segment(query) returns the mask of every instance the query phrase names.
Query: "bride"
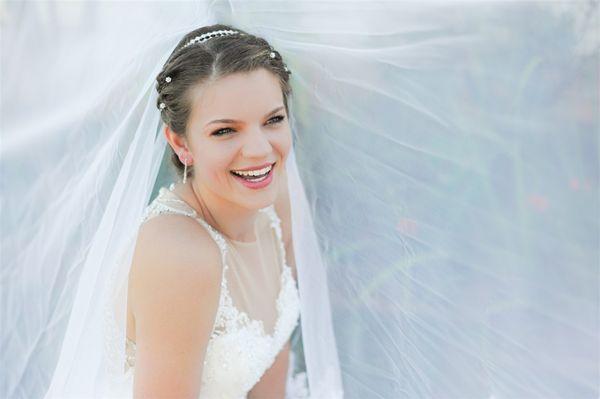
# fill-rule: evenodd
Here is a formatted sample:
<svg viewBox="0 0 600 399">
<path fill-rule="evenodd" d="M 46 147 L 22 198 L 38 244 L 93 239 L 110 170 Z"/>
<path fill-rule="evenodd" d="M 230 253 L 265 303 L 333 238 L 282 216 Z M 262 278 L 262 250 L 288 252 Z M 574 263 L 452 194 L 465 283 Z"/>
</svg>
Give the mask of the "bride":
<svg viewBox="0 0 600 399">
<path fill-rule="evenodd" d="M 293 138 L 289 123 L 290 71 L 279 53 L 264 39 L 227 25 L 217 24 L 192 30 L 181 39 L 156 77 L 156 107 L 164 126 L 161 130 L 171 150 L 173 164 L 182 180 L 160 189 L 158 195 L 145 210 L 137 233 L 128 242 L 103 292 L 106 297 L 104 307 L 105 355 L 92 365 L 82 358 L 79 364 L 86 374 L 107 372 L 100 387 L 66 373 L 74 364 L 65 360 L 74 343 L 67 339 L 46 398 L 91 394 L 95 397 L 257 398 L 303 397 L 309 393 L 303 373 L 295 373 L 291 343 L 292 334 L 300 324 L 300 302 L 293 250 L 287 171 Z M 322 336 L 328 354 L 323 376 L 329 395 L 338 395 L 340 378 L 333 339 L 328 337 L 329 324 L 320 324 L 315 331 Z"/>
<path fill-rule="evenodd" d="M 196 398 L 237 397 L 264 398 L 284 397 L 289 354 L 289 339 L 299 314 L 296 285 L 278 277 L 281 273 L 289 279 L 287 265 L 277 252 L 290 246 L 285 166 L 291 146 L 291 132 L 287 121 L 288 71 L 280 56 L 264 40 L 224 25 L 214 25 L 192 31 L 183 38 L 157 77 L 161 115 L 169 144 L 178 158 L 174 158 L 184 177 L 183 183 L 155 200 L 163 206 L 150 214 L 188 215 L 168 209 L 173 200 L 201 218 L 164 216 L 145 223 L 140 230 L 129 278 L 127 336 L 135 349 L 134 396 L 139 397 L 159 397 Z M 279 224 L 278 215 L 286 215 L 281 237 L 270 227 Z M 273 220 L 262 220 L 269 214 Z"/>
</svg>

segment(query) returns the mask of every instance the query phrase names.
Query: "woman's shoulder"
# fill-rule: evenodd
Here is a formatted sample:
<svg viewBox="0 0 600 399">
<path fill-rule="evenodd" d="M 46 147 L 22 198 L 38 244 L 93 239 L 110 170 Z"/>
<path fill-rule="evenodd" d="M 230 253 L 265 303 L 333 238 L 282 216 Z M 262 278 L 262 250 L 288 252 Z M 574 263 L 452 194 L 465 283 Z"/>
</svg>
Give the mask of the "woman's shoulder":
<svg viewBox="0 0 600 399">
<path fill-rule="evenodd" d="M 195 217 L 181 213 L 163 212 L 143 222 L 138 231 L 136 250 L 148 256 L 166 257 L 174 261 L 189 261 L 194 262 L 211 260 L 220 265 L 221 255 L 219 247 L 208 231 Z"/>
</svg>

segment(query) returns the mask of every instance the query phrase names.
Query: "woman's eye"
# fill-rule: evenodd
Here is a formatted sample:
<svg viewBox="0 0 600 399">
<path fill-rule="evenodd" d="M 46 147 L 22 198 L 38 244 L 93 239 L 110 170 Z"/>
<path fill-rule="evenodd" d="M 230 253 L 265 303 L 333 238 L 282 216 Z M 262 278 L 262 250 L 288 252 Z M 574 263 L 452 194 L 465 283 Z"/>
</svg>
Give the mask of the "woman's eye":
<svg viewBox="0 0 600 399">
<path fill-rule="evenodd" d="M 213 132 L 212 135 L 216 136 L 220 136 L 230 133 L 227 131 L 231 130 L 232 132 L 232 129 L 230 128 L 222 128 L 224 129 L 220 129 Z"/>
<path fill-rule="evenodd" d="M 277 115 L 279 116 L 276 116 L 270 119 L 269 121 L 273 120 L 277 120 L 273 123 L 270 124 L 278 123 L 282 122 L 285 118 L 285 117 L 281 115 Z"/>
</svg>

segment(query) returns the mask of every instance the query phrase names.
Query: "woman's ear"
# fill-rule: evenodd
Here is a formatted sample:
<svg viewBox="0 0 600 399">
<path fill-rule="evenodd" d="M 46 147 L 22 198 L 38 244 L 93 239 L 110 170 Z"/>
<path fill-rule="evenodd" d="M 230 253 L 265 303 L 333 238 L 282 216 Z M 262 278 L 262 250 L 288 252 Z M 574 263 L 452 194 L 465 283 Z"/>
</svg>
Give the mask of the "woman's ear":
<svg viewBox="0 0 600 399">
<path fill-rule="evenodd" d="M 182 150 L 186 150 L 187 146 L 184 137 L 174 132 L 169 126 L 165 125 L 164 128 L 164 132 L 166 139 L 171 147 L 172 147 L 175 153 L 180 154 Z"/>
<path fill-rule="evenodd" d="M 175 133 L 169 126 L 165 125 L 164 130 L 165 137 L 175 153 L 178 155 L 182 163 L 187 163 L 192 159 L 192 155 L 190 150 L 189 150 L 185 136 Z"/>
</svg>

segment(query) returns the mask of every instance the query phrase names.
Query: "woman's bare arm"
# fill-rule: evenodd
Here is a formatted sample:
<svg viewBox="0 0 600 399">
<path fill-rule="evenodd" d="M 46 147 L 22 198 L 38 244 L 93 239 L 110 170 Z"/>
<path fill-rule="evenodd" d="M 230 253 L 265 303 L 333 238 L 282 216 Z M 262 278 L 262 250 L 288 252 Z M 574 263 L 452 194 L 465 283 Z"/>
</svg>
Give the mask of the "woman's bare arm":
<svg viewBox="0 0 600 399">
<path fill-rule="evenodd" d="M 197 398 L 200 390 L 205 352 L 214 322 L 219 301 L 222 265 L 220 251 L 203 227 L 192 219 L 178 215 L 165 215 L 148 221 L 141 226 L 130 276 L 130 296 L 135 319 L 136 355 L 134 381 L 134 398 Z"/>
</svg>

